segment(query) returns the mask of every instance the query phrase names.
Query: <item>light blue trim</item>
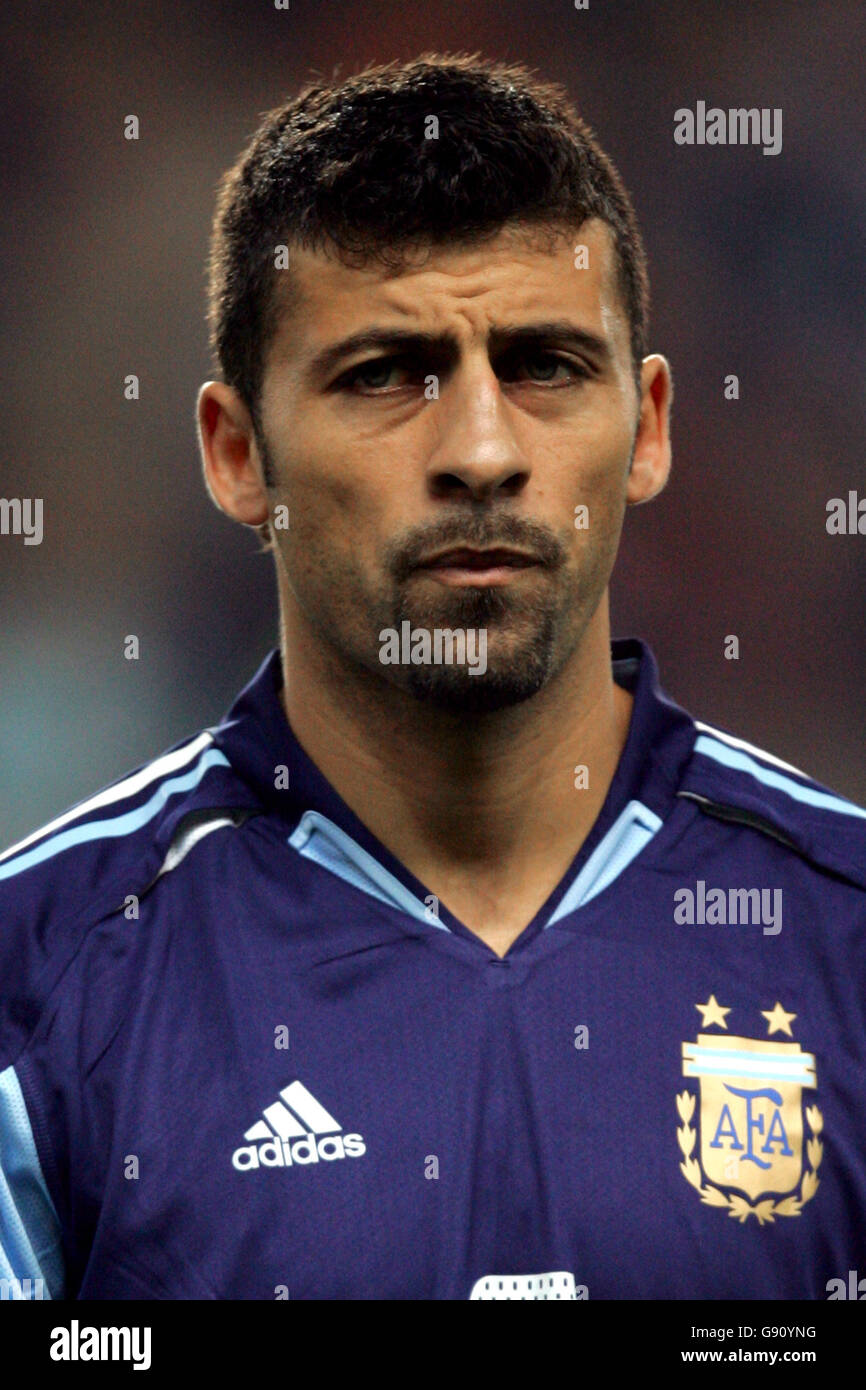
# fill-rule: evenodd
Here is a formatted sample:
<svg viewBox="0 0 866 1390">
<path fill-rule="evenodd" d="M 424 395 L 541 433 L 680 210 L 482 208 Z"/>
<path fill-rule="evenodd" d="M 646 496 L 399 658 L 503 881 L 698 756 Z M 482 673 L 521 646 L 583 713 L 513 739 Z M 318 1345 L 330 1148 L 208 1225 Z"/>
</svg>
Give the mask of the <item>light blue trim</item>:
<svg viewBox="0 0 866 1390">
<path fill-rule="evenodd" d="M 613 882 L 619 875 L 645 847 L 661 827 L 663 823 L 659 816 L 638 800 L 631 800 L 593 852 L 545 925 L 546 929 L 590 900 Z"/>
<path fill-rule="evenodd" d="M 786 793 L 794 800 L 824 810 L 828 810 L 855 817 L 866 819 L 866 811 L 839 797 L 803 785 L 760 764 L 747 755 L 705 735 L 700 735 L 694 744 L 694 751 L 705 755 L 727 767 L 750 774 L 768 786 Z"/>
<path fill-rule="evenodd" d="M 414 919 L 447 932 L 449 928 L 439 920 L 435 912 L 413 894 L 392 874 L 350 836 L 328 818 L 315 811 L 306 811 L 288 842 L 299 853 L 369 895 L 408 914 Z"/>
<path fill-rule="evenodd" d="M 769 1064 L 759 1071 L 749 1070 L 733 1065 L 727 1065 L 723 1062 L 703 1062 L 691 1059 L 684 1061 L 683 1075 L 687 1077 L 714 1076 L 724 1076 L 757 1082 L 775 1080 L 781 1082 L 788 1082 L 814 1088 L 816 1083 L 815 1074 L 802 1069 L 798 1071 L 776 1067 Z"/>
<path fill-rule="evenodd" d="M 14 1068 L 10 1066 L 0 1074 L 0 1299 L 54 1299 L 63 1297 L 64 1273 L 61 1243 L 61 1226 L 43 1175 L 23 1095 Z"/>
<path fill-rule="evenodd" d="M 702 1044 L 689 1044 L 690 1053 L 689 1060 L 697 1058 L 717 1058 L 750 1064 L 762 1062 L 762 1058 L 770 1058 L 774 1065 L 793 1065 L 798 1066 L 811 1060 L 814 1064 L 814 1057 L 810 1054 L 798 1053 L 778 1054 L 771 1052 L 759 1052 L 720 1047 L 716 1048 Z"/>
<path fill-rule="evenodd" d="M 332 821 L 315 811 L 307 811 L 287 842 L 298 852 L 369 895 L 403 911 L 415 919 L 448 931 L 431 910 L 350 836 Z M 661 827 L 662 820 L 640 801 L 631 800 L 591 856 L 547 923 L 548 927 L 589 900 L 608 886 L 643 849 Z"/>
<path fill-rule="evenodd" d="M 206 752 L 199 761 L 188 773 L 164 782 L 144 805 L 123 815 L 88 823 L 60 833 L 0 867 L 0 881 L 14 876 L 78 844 L 100 839 L 120 837 L 131 834 L 152 819 L 161 809 L 172 794 L 190 790 L 198 784 L 210 768 L 217 765 L 229 766 L 228 760 L 221 751 L 212 749 Z"/>
</svg>

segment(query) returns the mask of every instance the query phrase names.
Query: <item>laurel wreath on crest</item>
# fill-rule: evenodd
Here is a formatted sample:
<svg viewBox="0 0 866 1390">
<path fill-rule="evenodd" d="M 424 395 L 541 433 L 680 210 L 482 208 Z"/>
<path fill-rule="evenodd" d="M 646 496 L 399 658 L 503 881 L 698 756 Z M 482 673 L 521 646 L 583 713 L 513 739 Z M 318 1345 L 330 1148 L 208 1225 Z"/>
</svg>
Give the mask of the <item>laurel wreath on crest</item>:
<svg viewBox="0 0 866 1390">
<path fill-rule="evenodd" d="M 806 1143 L 807 1154 L 811 1169 L 807 1168 L 802 1177 L 799 1194 L 792 1194 L 779 1201 L 768 1198 L 753 1205 L 747 1198 L 738 1194 L 727 1195 L 723 1190 L 707 1181 L 704 1185 L 700 1163 L 692 1155 L 697 1136 L 696 1131 L 691 1125 L 696 1099 L 693 1093 L 686 1090 L 676 1096 L 677 1108 L 682 1124 L 677 1131 L 679 1146 L 685 1160 L 679 1165 L 686 1179 L 698 1192 L 703 1202 L 708 1205 L 727 1209 L 730 1216 L 743 1223 L 753 1214 L 761 1225 L 774 1220 L 776 1216 L 799 1216 L 804 1205 L 815 1195 L 819 1182 L 817 1171 L 823 1156 L 823 1146 L 819 1137 L 823 1127 L 823 1118 L 816 1105 L 807 1107 L 805 1113 L 811 1136 Z"/>
</svg>

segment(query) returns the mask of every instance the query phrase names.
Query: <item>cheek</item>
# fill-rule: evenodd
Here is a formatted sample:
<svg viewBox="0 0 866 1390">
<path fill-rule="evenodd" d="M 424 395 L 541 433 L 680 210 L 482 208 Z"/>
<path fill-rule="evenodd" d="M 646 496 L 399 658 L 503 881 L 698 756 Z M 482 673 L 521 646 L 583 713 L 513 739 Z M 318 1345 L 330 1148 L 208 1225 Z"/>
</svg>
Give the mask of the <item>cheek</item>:
<svg viewBox="0 0 866 1390">
<path fill-rule="evenodd" d="M 312 561 L 322 551 L 337 552 L 350 549 L 361 518 L 361 500 L 358 491 L 345 471 L 300 459 L 283 471 L 278 501 L 288 504 L 290 523 L 286 538 L 288 551 L 302 561 L 304 553 L 308 553 Z"/>
<path fill-rule="evenodd" d="M 579 453 L 580 467 L 602 489 L 607 485 L 617 485 L 625 473 L 633 438 L 631 423 L 620 410 L 601 412 L 585 421 L 576 442 Z"/>
<path fill-rule="evenodd" d="M 283 490 L 290 505 L 294 504 L 298 513 L 308 517 L 339 516 L 347 511 L 352 501 L 353 487 L 344 470 L 331 466 L 325 466 L 312 460 L 297 459 L 283 472 Z"/>
<path fill-rule="evenodd" d="M 624 508 L 631 438 L 621 427 L 615 432 L 598 428 L 584 429 L 560 452 L 555 486 L 562 508 L 573 516 L 576 505 L 588 507 L 593 522 L 612 523 Z"/>
<path fill-rule="evenodd" d="M 364 577 L 376 559 L 374 552 L 382 521 L 376 490 L 364 485 L 347 468 L 296 457 L 291 467 L 283 469 L 281 486 L 276 501 L 286 503 L 289 511 L 289 528 L 277 537 L 283 561 L 291 581 L 320 607 L 327 608 L 335 602 L 345 603 L 357 601 L 368 585 Z"/>
</svg>

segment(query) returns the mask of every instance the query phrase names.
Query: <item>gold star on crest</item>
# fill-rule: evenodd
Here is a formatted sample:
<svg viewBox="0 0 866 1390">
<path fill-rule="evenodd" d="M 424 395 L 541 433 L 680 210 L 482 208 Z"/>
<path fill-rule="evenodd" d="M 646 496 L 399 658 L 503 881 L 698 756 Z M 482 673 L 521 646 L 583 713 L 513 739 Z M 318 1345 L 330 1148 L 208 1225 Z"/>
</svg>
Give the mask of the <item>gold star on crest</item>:
<svg viewBox="0 0 866 1390">
<path fill-rule="evenodd" d="M 706 1004 L 699 1004 L 695 1006 L 702 1014 L 702 1027 L 706 1028 L 715 1024 L 727 1030 L 726 1016 L 731 1009 L 719 1005 L 712 993 Z"/>
<path fill-rule="evenodd" d="M 790 1022 L 798 1016 L 794 1013 L 787 1013 L 778 1001 L 772 1011 L 761 1011 L 762 1016 L 768 1021 L 768 1036 L 777 1031 L 784 1032 L 789 1036 L 793 1037 Z"/>
</svg>

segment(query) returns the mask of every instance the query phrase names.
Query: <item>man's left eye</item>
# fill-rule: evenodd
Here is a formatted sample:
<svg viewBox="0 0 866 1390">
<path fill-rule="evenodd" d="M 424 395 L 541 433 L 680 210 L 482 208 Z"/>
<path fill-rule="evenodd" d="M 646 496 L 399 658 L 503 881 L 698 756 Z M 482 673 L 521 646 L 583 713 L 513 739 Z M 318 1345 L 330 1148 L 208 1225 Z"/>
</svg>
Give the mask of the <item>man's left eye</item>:
<svg viewBox="0 0 866 1390">
<path fill-rule="evenodd" d="M 587 373 L 577 362 L 553 353 L 536 353 L 521 358 L 515 365 L 515 370 L 526 369 L 530 380 L 541 382 L 550 382 L 557 379 L 557 373 L 560 373 L 559 380 L 565 381 L 581 377 L 586 377 Z"/>
</svg>

